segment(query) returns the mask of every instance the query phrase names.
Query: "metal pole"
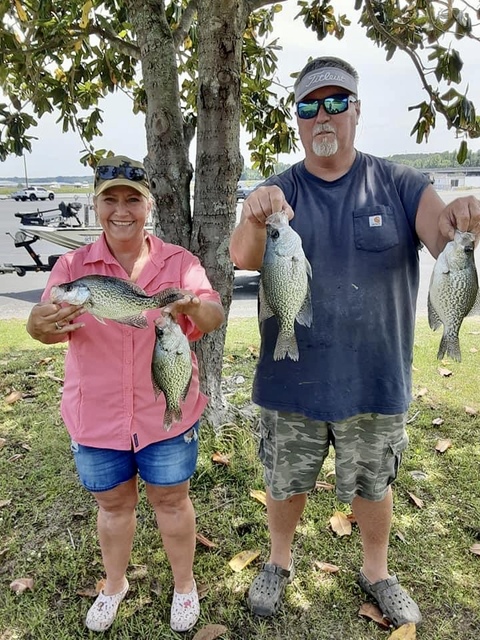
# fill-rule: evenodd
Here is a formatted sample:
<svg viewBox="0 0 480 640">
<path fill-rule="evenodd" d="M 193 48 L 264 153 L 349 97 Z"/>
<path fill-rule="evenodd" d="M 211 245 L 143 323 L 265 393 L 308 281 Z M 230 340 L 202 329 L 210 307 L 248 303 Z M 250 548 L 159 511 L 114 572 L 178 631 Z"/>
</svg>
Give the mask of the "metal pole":
<svg viewBox="0 0 480 640">
<path fill-rule="evenodd" d="M 27 189 L 29 185 L 28 182 L 27 168 L 25 154 L 23 153 L 24 168 L 25 180 L 25 185 Z"/>
</svg>

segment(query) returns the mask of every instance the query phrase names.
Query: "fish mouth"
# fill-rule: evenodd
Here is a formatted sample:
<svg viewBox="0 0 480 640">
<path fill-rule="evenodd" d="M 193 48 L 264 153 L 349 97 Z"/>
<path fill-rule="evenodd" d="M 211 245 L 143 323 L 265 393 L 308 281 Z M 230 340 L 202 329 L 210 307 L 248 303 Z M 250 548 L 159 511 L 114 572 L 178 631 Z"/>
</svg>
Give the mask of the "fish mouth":
<svg viewBox="0 0 480 640">
<path fill-rule="evenodd" d="M 474 251 L 474 247 L 472 246 L 465 246 L 464 248 L 464 252 L 467 253 L 472 252 Z"/>
</svg>

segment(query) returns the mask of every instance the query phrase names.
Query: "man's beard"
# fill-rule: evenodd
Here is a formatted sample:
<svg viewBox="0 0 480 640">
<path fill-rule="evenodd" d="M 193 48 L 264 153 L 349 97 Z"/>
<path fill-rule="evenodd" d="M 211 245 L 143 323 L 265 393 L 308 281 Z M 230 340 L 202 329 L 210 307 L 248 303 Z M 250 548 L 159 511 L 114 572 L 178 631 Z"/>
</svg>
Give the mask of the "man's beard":
<svg viewBox="0 0 480 640">
<path fill-rule="evenodd" d="M 335 154 L 338 149 L 338 142 L 333 128 L 327 125 L 315 125 L 313 132 L 314 138 L 312 144 L 313 153 L 317 156 L 322 157 L 329 157 Z M 335 136 L 333 140 L 327 140 L 324 136 L 319 141 L 315 135 L 321 132 L 332 132 Z"/>
</svg>

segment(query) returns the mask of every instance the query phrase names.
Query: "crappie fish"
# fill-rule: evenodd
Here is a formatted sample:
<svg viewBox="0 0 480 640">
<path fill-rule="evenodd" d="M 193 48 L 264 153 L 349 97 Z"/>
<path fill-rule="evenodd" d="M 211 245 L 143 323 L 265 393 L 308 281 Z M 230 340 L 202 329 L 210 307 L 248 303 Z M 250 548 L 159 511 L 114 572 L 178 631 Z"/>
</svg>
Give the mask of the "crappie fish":
<svg viewBox="0 0 480 640">
<path fill-rule="evenodd" d="M 164 428 L 168 431 L 173 423 L 182 420 L 181 401 L 185 399 L 189 388 L 192 375 L 192 361 L 189 341 L 178 324 L 174 321 L 170 315 L 166 313 L 164 326 L 155 325 L 156 338 L 152 361 L 152 381 L 156 399 L 162 391 L 165 397 L 166 405 L 164 420 Z"/>
<path fill-rule="evenodd" d="M 300 358 L 294 327 L 295 321 L 304 326 L 310 327 L 312 322 L 312 310 L 309 280 L 312 276 L 312 269 L 304 253 L 300 236 L 290 227 L 287 215 L 283 212 L 277 212 L 268 217 L 266 225 L 267 234 L 266 245 L 260 276 L 259 298 L 260 302 L 259 321 L 261 322 L 274 315 L 278 323 L 279 331 L 273 356 L 275 360 L 283 359 L 287 356 L 296 362 Z"/>
<path fill-rule="evenodd" d="M 428 296 L 428 318 L 430 327 L 435 330 L 443 324 L 443 334 L 437 356 L 440 360 L 446 355 L 457 361 L 461 361 L 461 353 L 459 341 L 459 330 L 464 318 L 475 308 L 478 292 L 478 281 L 474 258 L 475 238 L 474 234 L 455 230 L 454 240 L 449 242 L 437 259 L 431 277 Z"/>
<path fill-rule="evenodd" d="M 166 289 L 152 296 L 147 295 L 145 291 L 132 282 L 115 277 L 99 275 L 88 275 L 73 281 L 51 287 L 50 301 L 57 303 L 65 303 L 82 306 L 93 315 L 96 319 L 105 324 L 104 319 L 109 319 L 138 328 L 146 328 L 148 324 L 147 319 L 142 315 L 145 310 L 161 308 L 183 297 L 179 289 L 171 288 Z"/>
</svg>

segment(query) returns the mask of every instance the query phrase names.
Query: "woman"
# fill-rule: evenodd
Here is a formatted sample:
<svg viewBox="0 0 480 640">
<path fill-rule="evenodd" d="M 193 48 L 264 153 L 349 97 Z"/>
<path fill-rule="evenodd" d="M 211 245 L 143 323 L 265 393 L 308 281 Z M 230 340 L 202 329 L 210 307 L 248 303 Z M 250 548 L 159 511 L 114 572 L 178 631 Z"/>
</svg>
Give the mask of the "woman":
<svg viewBox="0 0 480 640">
<path fill-rule="evenodd" d="M 96 242 L 63 255 L 54 266 L 40 303 L 34 306 L 27 323 L 27 330 L 32 337 L 46 344 L 69 340 L 65 364 L 65 381 L 61 407 L 62 416 L 72 440 L 71 445 L 81 484 L 92 493 L 98 504 L 98 534 L 106 576 L 105 586 L 86 616 L 86 626 L 93 631 L 104 631 L 112 625 L 119 606 L 129 587 L 125 574 L 130 557 L 136 522 L 135 510 L 138 498 L 137 474 L 145 481 L 148 499 L 154 509 L 160 534 L 173 573 L 174 585 L 170 624 L 174 631 L 187 631 L 195 625 L 199 615 L 199 601 L 193 573 L 195 541 L 195 514 L 189 495 L 189 480 L 196 468 L 198 421 L 208 400 L 199 390 L 197 361 L 192 353 L 193 376 L 182 409 L 182 419 L 167 431 L 162 423 L 166 404 L 162 393 L 156 401 L 151 378 L 151 363 L 155 340 L 155 320 L 161 321 L 161 310 L 147 311 L 148 328 L 141 329 L 111 321 L 101 323 L 79 306 L 55 304 L 48 300 L 51 287 L 92 273 L 130 280 L 152 295 L 168 287 L 180 288 L 185 296 L 167 308 L 191 342 L 220 326 L 225 318 L 218 293 L 213 290 L 198 259 L 182 247 L 165 243 L 143 229 L 152 205 L 147 175 L 142 164 L 122 155 L 100 160 L 95 173 L 94 208 L 104 232 Z"/>
</svg>

